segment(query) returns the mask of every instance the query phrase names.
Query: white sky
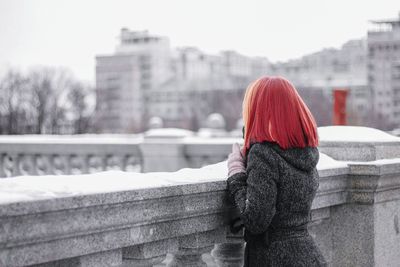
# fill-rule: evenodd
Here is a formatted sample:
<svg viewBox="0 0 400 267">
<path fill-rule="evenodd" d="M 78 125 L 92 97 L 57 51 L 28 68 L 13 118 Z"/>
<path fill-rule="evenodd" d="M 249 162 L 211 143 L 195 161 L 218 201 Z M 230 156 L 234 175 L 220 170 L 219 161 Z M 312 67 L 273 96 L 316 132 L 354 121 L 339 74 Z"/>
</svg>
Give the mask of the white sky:
<svg viewBox="0 0 400 267">
<path fill-rule="evenodd" d="M 148 29 L 152 33 L 169 36 L 172 46 L 190 45 L 195 46 L 208 53 L 214 53 L 226 49 L 232 49 L 246 55 L 268 57 L 271 61 L 286 60 L 319 50 L 325 47 L 338 47 L 348 40 L 365 36 L 368 28 L 368 20 L 373 19 L 395 18 L 399 14 L 400 4 L 399 0 L 305 0 L 301 1 L 277 0 L 245 0 L 241 1 L 229 0 L 113 0 L 0 0 L 0 74 L 10 66 L 25 69 L 30 66 L 43 65 L 68 66 L 77 77 L 94 83 L 95 54 L 113 53 L 121 26 L 134 30 Z"/>
</svg>

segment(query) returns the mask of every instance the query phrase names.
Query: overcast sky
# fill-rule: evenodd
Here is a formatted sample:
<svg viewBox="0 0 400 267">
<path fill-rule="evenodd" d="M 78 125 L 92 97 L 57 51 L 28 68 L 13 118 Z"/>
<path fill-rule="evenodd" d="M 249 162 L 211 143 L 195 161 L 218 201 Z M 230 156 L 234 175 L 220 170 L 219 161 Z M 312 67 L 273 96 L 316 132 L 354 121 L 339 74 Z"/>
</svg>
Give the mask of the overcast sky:
<svg viewBox="0 0 400 267">
<path fill-rule="evenodd" d="M 328 47 L 340 47 L 346 40 L 364 37 L 368 29 L 368 20 L 398 17 L 400 9 L 400 0 L 309 0 L 295 1 L 282 0 L 266 1 L 246 0 L 242 1 L 228 0 L 147 0 L 140 1 L 130 0 L 125 1 L 119 0 L 0 0 L 0 74 L 10 66 L 25 69 L 30 66 L 41 65 L 68 66 L 78 78 L 94 82 L 95 55 L 113 53 L 117 40 L 121 26 L 134 30 L 148 29 L 151 33 L 169 36 L 172 46 L 196 46 L 207 53 L 216 53 L 221 50 L 232 49 L 246 55 L 255 56 L 265 56 L 273 62 L 301 56 Z"/>
</svg>

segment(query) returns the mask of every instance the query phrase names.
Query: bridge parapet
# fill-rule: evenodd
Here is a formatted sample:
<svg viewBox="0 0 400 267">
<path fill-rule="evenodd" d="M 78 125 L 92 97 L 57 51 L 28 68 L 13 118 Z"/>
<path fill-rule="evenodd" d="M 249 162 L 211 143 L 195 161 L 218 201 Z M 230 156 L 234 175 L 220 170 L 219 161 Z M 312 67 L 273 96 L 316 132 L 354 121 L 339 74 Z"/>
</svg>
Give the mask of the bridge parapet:
<svg viewBox="0 0 400 267">
<path fill-rule="evenodd" d="M 183 169 L 177 172 L 133 173 L 110 171 L 87 175 L 35 176 L 0 179 L 0 266 L 27 266 L 37 264 L 41 266 L 120 266 L 151 266 L 162 263 L 167 257 L 169 266 L 205 266 L 204 260 L 211 266 L 241 266 L 243 250 L 243 238 L 229 234 L 226 225 L 233 208 L 226 200 L 226 161 L 198 169 Z M 309 229 L 331 266 L 391 266 L 399 261 L 400 238 L 398 217 L 400 213 L 400 159 L 383 160 L 365 163 L 349 163 L 338 162 L 321 153 L 321 160 L 319 164 L 320 186 L 313 204 L 312 219 Z"/>
</svg>

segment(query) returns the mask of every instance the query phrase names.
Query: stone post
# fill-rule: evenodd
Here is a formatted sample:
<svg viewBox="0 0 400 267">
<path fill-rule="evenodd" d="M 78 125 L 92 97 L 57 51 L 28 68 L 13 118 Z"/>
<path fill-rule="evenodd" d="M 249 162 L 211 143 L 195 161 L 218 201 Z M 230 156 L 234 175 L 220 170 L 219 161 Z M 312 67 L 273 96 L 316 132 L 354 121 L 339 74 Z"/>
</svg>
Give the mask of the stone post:
<svg viewBox="0 0 400 267">
<path fill-rule="evenodd" d="M 332 266 L 398 266 L 400 259 L 400 235 L 398 218 L 400 214 L 400 139 L 377 129 L 362 127 L 343 127 L 336 129 L 332 127 L 323 127 L 318 130 L 321 139 L 319 150 L 337 160 L 348 161 L 349 171 L 346 180 L 346 202 L 339 205 L 331 205 L 330 210 L 330 227 L 332 235 Z M 331 131 L 337 131 L 334 136 Z"/>
<path fill-rule="evenodd" d="M 142 143 L 139 145 L 143 156 L 143 172 L 172 172 L 188 166 L 188 161 L 184 154 L 184 143 L 183 141 L 186 136 L 190 136 L 192 132 L 180 129 L 155 129 L 147 132 Z M 166 130 L 172 130 L 169 132 Z"/>
<path fill-rule="evenodd" d="M 400 261 L 400 255 L 398 252 L 400 248 L 400 235 L 398 217 L 400 213 L 400 158 L 384 162 L 356 163 L 349 164 L 350 169 L 348 202 L 345 204 L 331 207 L 332 238 L 333 244 L 332 260 L 333 266 L 397 266 Z"/>
</svg>

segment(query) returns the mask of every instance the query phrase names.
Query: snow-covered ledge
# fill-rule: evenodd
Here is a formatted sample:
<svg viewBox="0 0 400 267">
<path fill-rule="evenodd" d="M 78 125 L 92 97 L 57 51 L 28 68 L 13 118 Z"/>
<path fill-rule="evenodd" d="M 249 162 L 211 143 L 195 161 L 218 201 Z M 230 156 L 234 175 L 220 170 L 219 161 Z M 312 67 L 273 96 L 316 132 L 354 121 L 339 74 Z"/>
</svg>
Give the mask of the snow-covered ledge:
<svg viewBox="0 0 400 267">
<path fill-rule="evenodd" d="M 226 202 L 226 161 L 199 169 L 183 169 L 174 173 L 131 173 L 111 171 L 87 175 L 61 176 L 38 176 L 0 179 L 0 266 L 26 266 L 34 264 L 41 266 L 149 266 L 163 262 L 168 253 L 175 255 L 166 259 L 170 266 L 204 266 L 201 255 L 209 266 L 240 266 L 243 252 L 243 241 L 241 237 L 230 234 L 226 228 L 226 222 L 232 207 Z M 395 266 L 400 260 L 399 224 L 400 206 L 400 159 L 383 160 L 365 163 L 349 162 L 339 162 L 321 153 L 319 165 L 320 185 L 313 206 L 310 230 L 331 266 Z"/>
<path fill-rule="evenodd" d="M 381 159 L 400 158 L 400 138 L 374 128 L 349 126 L 329 126 L 325 127 L 319 127 L 318 132 L 320 140 L 320 144 L 319 148 L 321 152 L 325 153 L 338 160 L 361 161 L 372 161 Z"/>
</svg>

